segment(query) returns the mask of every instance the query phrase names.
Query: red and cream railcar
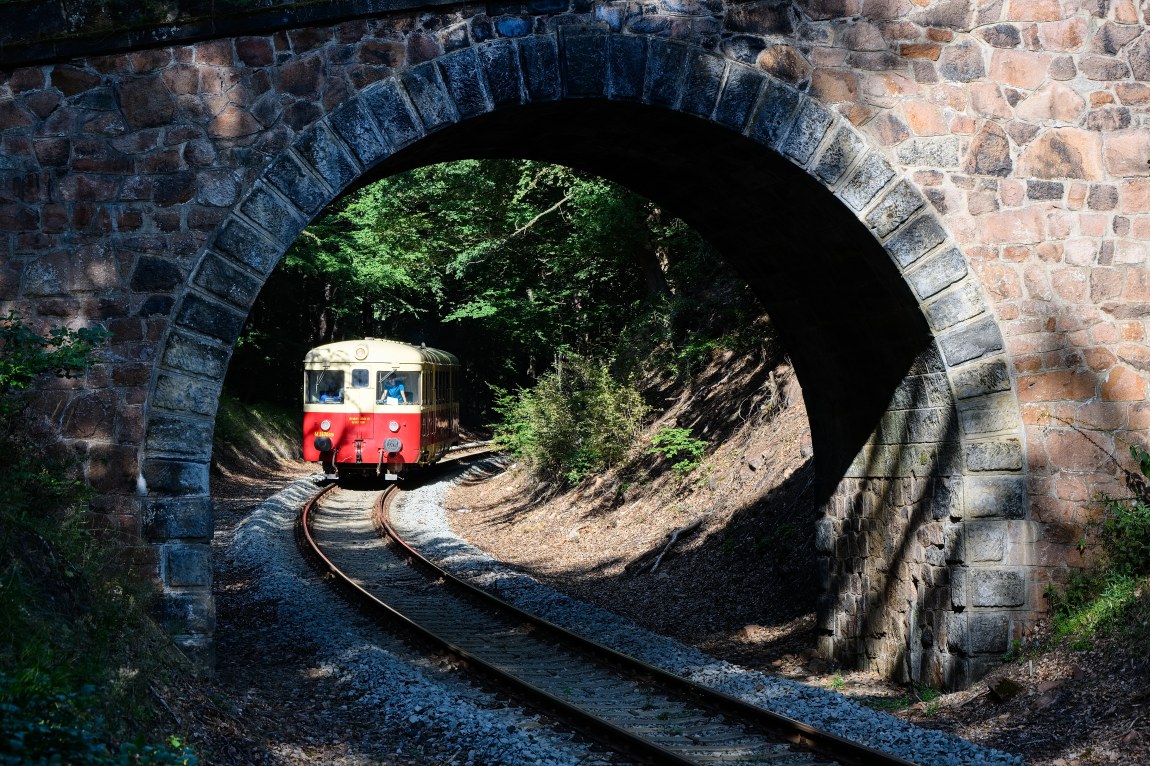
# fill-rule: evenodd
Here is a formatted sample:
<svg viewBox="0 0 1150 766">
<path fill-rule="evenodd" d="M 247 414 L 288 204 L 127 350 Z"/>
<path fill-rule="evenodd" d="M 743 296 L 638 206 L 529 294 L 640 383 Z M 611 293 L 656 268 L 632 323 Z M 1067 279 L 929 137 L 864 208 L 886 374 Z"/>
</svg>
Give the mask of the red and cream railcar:
<svg viewBox="0 0 1150 766">
<path fill-rule="evenodd" d="M 405 468 L 435 463 L 457 439 L 459 431 L 459 408 L 457 392 L 459 361 L 452 353 L 383 339 L 368 338 L 322 345 L 307 352 L 304 362 L 303 453 L 305 460 L 321 463 L 327 476 L 355 474 L 384 474 L 395 479 Z"/>
</svg>

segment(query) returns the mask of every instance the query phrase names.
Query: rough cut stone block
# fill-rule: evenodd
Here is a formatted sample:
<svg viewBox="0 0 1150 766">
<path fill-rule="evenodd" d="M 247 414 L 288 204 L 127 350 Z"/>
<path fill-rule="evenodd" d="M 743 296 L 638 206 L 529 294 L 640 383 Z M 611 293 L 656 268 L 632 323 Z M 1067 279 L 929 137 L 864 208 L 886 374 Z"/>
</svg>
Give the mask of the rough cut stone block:
<svg viewBox="0 0 1150 766">
<path fill-rule="evenodd" d="M 1007 529 L 1006 522 L 985 521 L 979 522 L 970 522 L 964 523 L 963 528 L 966 550 L 966 561 L 972 563 L 1001 562 L 1005 554 L 1007 538 Z"/>
<path fill-rule="evenodd" d="M 209 488 L 208 473 L 208 463 L 195 462 L 148 457 L 145 462 L 143 473 L 150 495 L 183 495 L 206 494 Z"/>
<path fill-rule="evenodd" d="M 963 497 L 962 490 L 962 477 L 936 477 L 931 479 L 930 504 L 931 517 L 936 520 L 961 518 Z"/>
<path fill-rule="evenodd" d="M 355 154 L 362 167 L 369 168 L 389 155 L 388 147 L 376 131 L 372 120 L 361 100 L 357 98 L 343 104 L 334 110 L 329 119 L 332 128 Z"/>
<path fill-rule="evenodd" d="M 278 242 L 288 247 L 299 236 L 305 225 L 290 203 L 284 201 L 260 181 L 240 206 L 240 211 L 250 220 L 265 230 Z"/>
<path fill-rule="evenodd" d="M 833 554 L 836 546 L 837 536 L 833 519 L 823 517 L 816 524 L 815 550 L 819 553 Z"/>
<path fill-rule="evenodd" d="M 301 167 L 291 154 L 283 154 L 269 168 L 265 174 L 265 179 L 295 204 L 297 208 L 309 214 L 314 214 L 331 199 L 329 193 Z"/>
<path fill-rule="evenodd" d="M 885 245 L 886 250 L 903 270 L 945 240 L 945 233 L 935 217 L 929 214 L 920 216 L 901 228 Z"/>
<path fill-rule="evenodd" d="M 337 193 L 359 176 L 359 171 L 353 161 L 322 123 L 305 131 L 296 142 L 294 147 L 299 156 L 314 168 L 319 178 L 323 180 Z"/>
<path fill-rule="evenodd" d="M 846 125 L 842 125 L 836 131 L 835 135 L 820 157 L 814 172 L 827 186 L 834 186 L 843 176 L 849 167 L 865 150 L 865 142 L 858 133 Z"/>
<path fill-rule="evenodd" d="M 164 372 L 159 375 L 151 402 L 154 407 L 181 413 L 214 417 L 218 403 L 220 386 L 219 382 L 199 379 L 173 373 Z"/>
<path fill-rule="evenodd" d="M 726 66 L 721 58 L 697 48 L 692 48 L 688 56 L 686 79 L 680 109 L 686 113 L 707 117 L 711 115 L 719 98 Z"/>
<path fill-rule="evenodd" d="M 246 310 L 254 301 L 262 286 L 261 282 L 219 256 L 209 252 L 204 258 L 194 279 L 194 284 L 237 307 Z"/>
<path fill-rule="evenodd" d="M 243 314 L 238 314 L 222 305 L 194 294 L 188 294 L 181 305 L 176 321 L 179 326 L 219 339 L 227 343 L 233 343 L 241 332 L 245 318 Z"/>
<path fill-rule="evenodd" d="M 139 292 L 168 291 L 182 284 L 183 276 L 178 266 L 169 260 L 147 256 L 141 256 L 137 262 L 131 278 L 130 286 L 132 290 Z"/>
<path fill-rule="evenodd" d="M 145 448 L 152 451 L 176 454 L 205 461 L 210 459 L 212 451 L 212 441 L 213 423 L 209 420 L 196 420 L 179 418 L 157 413 L 149 419 L 145 443 Z"/>
<path fill-rule="evenodd" d="M 1014 569 L 973 569 L 970 574 L 970 593 L 972 605 L 976 607 L 1017 607 L 1025 604 L 1026 582 L 1023 571 Z"/>
<path fill-rule="evenodd" d="M 222 229 L 214 244 L 215 249 L 239 263 L 245 264 L 258 273 L 265 274 L 271 271 L 281 257 L 281 249 L 268 242 L 249 226 L 233 218 Z"/>
<path fill-rule="evenodd" d="M 557 45 L 555 38 L 548 36 L 535 36 L 518 41 L 521 64 L 526 92 L 529 100 L 535 102 L 556 99 L 561 95 Z"/>
<path fill-rule="evenodd" d="M 645 87 L 646 101 L 651 104 L 666 107 L 673 107 L 678 103 L 683 84 L 688 48 L 681 43 L 669 42 L 659 39 L 652 39 L 649 44 Z"/>
<path fill-rule="evenodd" d="M 954 246 L 928 257 L 906 275 L 917 296 L 922 300 L 929 298 L 965 277 L 968 272 L 965 259 L 960 251 Z"/>
<path fill-rule="evenodd" d="M 455 104 L 460 118 L 466 118 L 476 116 L 490 111 L 493 107 L 489 104 L 481 73 L 481 67 L 475 51 L 470 48 L 465 48 L 441 57 L 437 62 L 447 90 Z"/>
<path fill-rule="evenodd" d="M 928 346 L 918 353 L 907 372 L 906 375 L 927 375 L 946 371 L 946 367 L 937 346 L 932 342 Z"/>
<path fill-rule="evenodd" d="M 432 132 L 457 122 L 455 106 L 444 85 L 438 69 L 433 62 L 427 62 L 406 71 L 401 76 L 401 81 L 426 131 Z"/>
<path fill-rule="evenodd" d="M 1004 347 L 1002 336 L 992 317 L 987 317 L 954 330 L 939 338 L 939 346 L 948 365 L 954 367 L 978 358 L 1002 351 Z"/>
<path fill-rule="evenodd" d="M 210 539 L 213 531 L 213 513 L 211 500 L 207 497 L 149 498 L 142 502 L 142 520 L 144 535 L 151 540 L 158 540 L 184 538 L 195 539 Z"/>
<path fill-rule="evenodd" d="M 954 566 L 949 569 L 950 579 L 951 583 L 950 588 L 951 599 L 950 600 L 950 606 L 955 609 L 962 609 L 967 606 L 968 590 L 968 579 L 969 569 L 962 566 Z"/>
<path fill-rule="evenodd" d="M 783 153 L 804 165 L 808 162 L 834 120 L 832 113 L 813 99 L 804 99 L 792 128 L 780 148 Z"/>
<path fill-rule="evenodd" d="M 926 313 L 932 328 L 938 331 L 949 328 L 986 311 L 986 305 L 979 287 L 972 281 L 968 281 L 958 287 L 937 297 L 926 305 Z"/>
<path fill-rule="evenodd" d="M 612 35 L 608 38 L 607 45 L 609 86 L 608 91 L 609 98 L 624 100 L 637 100 L 642 98 L 647 56 L 645 37 Z"/>
<path fill-rule="evenodd" d="M 995 518 L 1021 519 L 1026 516 L 1027 498 L 1025 481 L 1023 477 L 984 477 L 970 476 L 964 480 L 964 513 L 971 518 Z"/>
<path fill-rule="evenodd" d="M 1007 614 L 999 613 L 980 613 L 971 615 L 969 624 L 970 644 L 970 650 L 975 653 L 992 653 L 998 655 L 1004 654 L 1009 649 L 1009 620 Z"/>
<path fill-rule="evenodd" d="M 606 35 L 602 29 L 573 28 L 563 27 L 560 33 L 560 43 L 563 59 L 564 88 L 568 97 L 603 97 L 607 83 L 607 68 Z"/>
<path fill-rule="evenodd" d="M 935 443 L 954 440 L 957 436 L 957 427 L 952 421 L 952 410 L 946 409 L 890 410 L 881 417 L 876 433 L 879 444 L 889 444 Z"/>
<path fill-rule="evenodd" d="M 222 378 L 226 372 L 230 356 L 230 348 L 221 348 L 201 339 L 178 332 L 173 332 L 169 339 L 162 362 L 168 368 L 190 372 L 212 378 Z"/>
<path fill-rule="evenodd" d="M 786 136 L 794 121 L 802 96 L 797 90 L 779 81 L 767 78 L 765 87 L 756 109 L 752 116 L 748 130 L 749 137 L 771 148 L 777 148 L 782 139 Z"/>
<path fill-rule="evenodd" d="M 163 546 L 161 575 L 165 584 L 170 587 L 206 587 L 211 585 L 212 577 L 212 559 L 210 546 L 206 544 L 177 543 Z"/>
<path fill-rule="evenodd" d="M 952 374 L 956 395 L 959 399 L 969 398 L 984 395 L 989 393 L 1010 391 L 1011 385 L 1008 368 L 1004 360 L 997 359 L 991 361 L 979 363 L 956 371 Z"/>
<path fill-rule="evenodd" d="M 989 471 L 1018 471 L 1022 469 L 1023 460 L 1021 443 L 1018 439 L 1010 438 L 1004 438 L 991 441 L 969 443 L 965 446 L 966 464 L 969 470 L 978 472 Z"/>
<path fill-rule="evenodd" d="M 968 631 L 968 614 L 951 612 L 946 615 L 946 623 L 947 649 L 951 654 L 965 655 L 970 653 L 970 647 Z"/>
<path fill-rule="evenodd" d="M 744 129 L 756 103 L 765 78 L 756 70 L 730 63 L 726 80 L 714 112 L 714 120 L 741 133 Z"/>
<path fill-rule="evenodd" d="M 895 171 L 883 157 L 875 151 L 866 156 L 839 193 L 841 198 L 851 207 L 856 210 L 861 210 L 868 205 L 874 198 L 895 176 Z"/>
<path fill-rule="evenodd" d="M 215 628 L 215 618 L 214 603 L 209 589 L 205 588 L 193 591 L 167 591 L 160 596 L 160 620 L 168 634 L 185 635 L 210 634 Z"/>
<path fill-rule="evenodd" d="M 904 379 L 894 393 L 888 408 L 892 410 L 905 409 L 916 409 L 924 407 L 948 407 L 952 404 L 948 381 L 944 373 L 932 373 L 927 375 L 910 376 Z"/>
<path fill-rule="evenodd" d="M 931 168 L 958 168 L 960 157 L 960 143 L 957 136 L 944 136 L 946 137 L 914 138 L 900 144 L 897 153 L 900 161 L 904 164 L 910 166 L 919 166 Z"/>
<path fill-rule="evenodd" d="M 521 77 L 517 52 L 511 40 L 496 40 L 479 48 L 479 57 L 483 67 L 492 101 L 496 107 L 511 104 L 517 104 L 523 101 Z"/>
<path fill-rule="evenodd" d="M 906 180 L 902 180 L 886 193 L 871 212 L 866 217 L 866 223 L 880 239 L 885 237 L 895 231 L 915 212 L 924 206 L 925 201 L 916 189 Z"/>
<path fill-rule="evenodd" d="M 365 90 L 361 97 L 393 153 L 421 138 L 424 132 L 420 122 L 413 113 L 396 82 L 392 78 L 380 82 Z M 310 208 L 302 207 L 309 212 L 316 212 Z"/>
<path fill-rule="evenodd" d="M 1008 395 L 1001 395 L 982 398 L 964 400 L 959 409 L 963 432 L 968 435 L 976 436 L 1001 431 L 1017 431 L 1020 427 L 1017 407 L 1013 397 Z"/>
</svg>

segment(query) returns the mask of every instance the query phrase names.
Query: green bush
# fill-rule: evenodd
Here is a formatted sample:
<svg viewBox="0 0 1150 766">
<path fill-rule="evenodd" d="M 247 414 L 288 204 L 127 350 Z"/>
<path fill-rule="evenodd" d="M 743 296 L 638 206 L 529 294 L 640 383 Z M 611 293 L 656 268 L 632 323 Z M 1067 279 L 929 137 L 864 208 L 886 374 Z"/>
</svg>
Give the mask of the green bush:
<svg viewBox="0 0 1150 766">
<path fill-rule="evenodd" d="M 707 442 L 692 436 L 690 429 L 677 427 L 662 427 L 651 439 L 652 447 L 647 453 L 659 455 L 672 462 L 671 469 L 680 476 L 684 476 L 700 465 L 705 454 Z"/>
<path fill-rule="evenodd" d="M 631 380 L 621 381 L 612 375 L 608 364 L 576 355 L 567 355 L 540 379 L 534 388 L 510 392 L 495 390 L 495 408 L 500 420 L 492 426 L 496 443 L 530 466 L 540 478 L 574 484 L 619 462 L 628 454 L 647 409 Z"/>
<path fill-rule="evenodd" d="M 0 318 L 0 471 L 7 477 L 5 502 L 0 505 L 0 764 L 191 764 L 192 756 L 179 747 L 148 744 L 138 737 L 149 674 L 141 670 L 139 658 L 155 661 L 159 632 L 145 614 L 146 586 L 130 574 L 129 556 L 116 542 L 95 536 L 86 524 L 87 487 L 77 477 L 76 466 L 22 432 L 32 392 L 45 375 L 71 377 L 82 373 L 104 332 L 58 328 L 38 335 L 16 313 Z"/>
<path fill-rule="evenodd" d="M 1150 452 L 1133 445 L 1129 450 L 1139 468 L 1127 475 L 1127 485 L 1131 492 L 1128 498 L 1103 497 L 1105 516 L 1101 526 L 1099 559 L 1095 569 L 1075 574 L 1062 589 L 1049 587 L 1045 593 L 1051 602 L 1055 638 L 1069 640 L 1073 648 L 1088 648 L 1093 635 L 1121 630 L 1127 640 L 1146 645 L 1145 614 L 1150 611 L 1150 597 L 1144 595 L 1150 570 Z"/>
</svg>

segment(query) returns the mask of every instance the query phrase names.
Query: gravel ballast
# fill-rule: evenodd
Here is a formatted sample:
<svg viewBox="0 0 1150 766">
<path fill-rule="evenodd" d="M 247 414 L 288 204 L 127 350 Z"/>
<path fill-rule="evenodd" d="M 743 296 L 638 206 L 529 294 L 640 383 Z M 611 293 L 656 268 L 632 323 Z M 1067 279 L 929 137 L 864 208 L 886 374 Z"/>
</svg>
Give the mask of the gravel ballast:
<svg viewBox="0 0 1150 766">
<path fill-rule="evenodd" d="M 514 707 L 467 683 L 460 674 L 443 669 L 376 625 L 361 618 L 304 560 L 294 540 L 294 523 L 300 509 L 318 488 L 311 480 L 299 480 L 265 501 L 231 532 L 217 539 L 225 553 L 225 565 L 253 572 L 249 599 L 277 604 L 275 630 L 315 649 L 311 662 L 343 690 L 341 703 L 366 709 L 401 750 L 431 754 L 420 763 L 483 766 L 499 764 L 588 765 L 620 762 L 594 750 L 580 738 L 540 724 L 537 716 Z M 378 754 L 365 753 L 346 759 L 347 763 L 381 763 Z"/>
<path fill-rule="evenodd" d="M 566 596 L 497 561 L 457 536 L 450 528 L 442 502 L 452 482 L 443 479 L 405 492 L 392 510 L 392 522 L 413 546 L 454 574 L 496 594 L 508 602 L 608 646 L 696 682 L 833 733 L 927 766 L 956 766 L 970 764 L 1025 766 L 1022 758 L 999 750 L 982 747 L 944 732 L 920 728 L 889 715 L 857 704 L 834 692 L 755 671 L 747 670 L 646 630 L 613 613 Z"/>
</svg>

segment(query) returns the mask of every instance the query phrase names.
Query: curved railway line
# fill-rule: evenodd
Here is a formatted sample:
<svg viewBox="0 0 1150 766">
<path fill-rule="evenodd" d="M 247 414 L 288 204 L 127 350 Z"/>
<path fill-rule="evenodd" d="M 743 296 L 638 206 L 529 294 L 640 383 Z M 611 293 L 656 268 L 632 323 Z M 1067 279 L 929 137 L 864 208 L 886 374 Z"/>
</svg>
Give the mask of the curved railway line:
<svg viewBox="0 0 1150 766">
<path fill-rule="evenodd" d="M 345 490 L 330 484 L 303 508 L 296 528 L 302 549 L 367 613 L 401 626 L 461 659 L 463 664 L 593 736 L 614 750 L 644 762 L 663 764 L 773 764 L 777 766 L 803 766 L 828 763 L 913 766 L 909 761 L 882 753 L 699 685 L 598 644 L 520 610 L 438 568 L 400 538 L 388 521 L 388 509 L 398 490 L 395 486 L 381 493 Z"/>
</svg>

